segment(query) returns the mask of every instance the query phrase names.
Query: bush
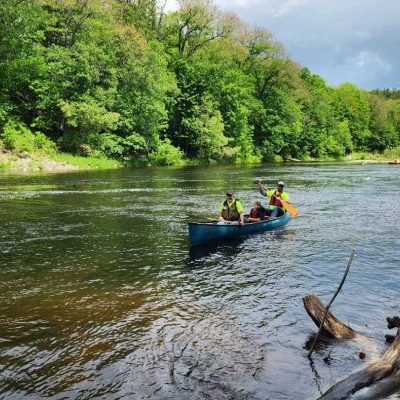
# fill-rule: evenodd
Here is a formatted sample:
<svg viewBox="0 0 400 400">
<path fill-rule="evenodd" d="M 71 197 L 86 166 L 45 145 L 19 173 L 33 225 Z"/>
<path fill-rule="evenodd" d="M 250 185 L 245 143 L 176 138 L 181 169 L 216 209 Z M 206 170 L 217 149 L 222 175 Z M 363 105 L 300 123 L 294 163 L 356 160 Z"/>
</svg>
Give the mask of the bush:
<svg viewBox="0 0 400 400">
<path fill-rule="evenodd" d="M 94 100 L 89 98 L 85 102 L 83 98 L 81 101 L 69 102 L 61 101 L 60 106 L 66 121 L 67 128 L 65 133 L 58 141 L 60 148 L 66 151 L 72 152 L 81 153 L 81 145 L 89 146 L 91 150 L 88 154 L 92 155 L 96 154 L 100 156 L 104 155 L 112 157 L 117 157 L 121 156 L 122 150 L 120 146 L 120 137 L 106 132 L 114 130 L 119 118 L 119 114 L 114 112 L 107 111 L 105 107 L 99 104 Z"/>
<path fill-rule="evenodd" d="M 106 133 L 101 134 L 95 134 L 89 135 L 87 147 L 88 145 L 91 150 L 91 155 L 98 153 L 103 156 L 119 159 L 129 160 L 136 156 L 144 155 L 148 153 L 148 147 L 145 138 L 140 135 L 135 133 L 125 138 L 123 138 L 114 134 Z"/>
<path fill-rule="evenodd" d="M 50 140 L 41 132 L 33 132 L 20 122 L 13 120 L 9 120 L 5 125 L 2 133 L 0 137 L 4 143 L 5 149 L 21 153 L 54 153 L 56 150 L 55 144 Z"/>
<path fill-rule="evenodd" d="M 390 149 L 386 149 L 383 153 L 384 157 L 388 159 L 400 159 L 400 146 Z"/>
<path fill-rule="evenodd" d="M 5 104 L 0 103 L 0 129 L 6 122 L 7 121 L 8 109 L 7 105 Z"/>
<path fill-rule="evenodd" d="M 108 133 L 101 134 L 95 134 L 89 135 L 88 140 L 88 145 L 92 150 L 92 154 L 97 152 L 100 155 L 105 156 L 111 158 L 121 158 L 123 153 L 124 148 L 122 144 L 123 139 L 117 135 Z"/>
<path fill-rule="evenodd" d="M 183 152 L 178 148 L 172 145 L 169 139 L 160 142 L 156 150 L 150 153 L 148 157 L 150 163 L 156 165 L 178 165 L 183 163 Z"/>
<path fill-rule="evenodd" d="M 86 144 L 81 144 L 79 147 L 79 152 L 78 150 L 79 155 L 81 155 L 85 157 L 90 157 L 88 156 L 92 155 L 93 151 L 90 145 Z"/>
<path fill-rule="evenodd" d="M 123 139 L 124 151 L 124 153 L 125 159 L 129 159 L 133 157 L 134 156 L 147 154 L 148 150 L 147 142 L 146 142 L 145 138 L 140 135 L 136 133 L 135 133 Z"/>
<path fill-rule="evenodd" d="M 92 133 L 98 133 L 105 130 L 111 130 L 115 129 L 119 118 L 119 114 L 114 112 L 107 111 L 105 107 L 96 103 L 93 99 L 89 98 L 83 101 L 69 102 L 62 101 L 60 104 L 61 109 L 66 119 L 68 126 L 81 133 L 83 137 Z"/>
<path fill-rule="evenodd" d="M 324 156 L 328 155 L 333 157 L 337 159 L 343 158 L 345 156 L 346 150 L 344 146 L 335 139 L 337 138 L 330 136 L 325 139 L 324 143 L 325 147 Z"/>
</svg>

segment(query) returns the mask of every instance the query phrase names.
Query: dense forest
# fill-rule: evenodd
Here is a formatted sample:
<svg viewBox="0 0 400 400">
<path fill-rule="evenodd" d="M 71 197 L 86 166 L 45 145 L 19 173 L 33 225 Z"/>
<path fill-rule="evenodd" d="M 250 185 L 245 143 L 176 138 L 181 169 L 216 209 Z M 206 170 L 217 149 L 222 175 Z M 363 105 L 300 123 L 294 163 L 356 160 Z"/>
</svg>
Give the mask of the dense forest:
<svg viewBox="0 0 400 400">
<path fill-rule="evenodd" d="M 113 158 L 135 163 L 176 164 L 184 160 L 238 162 L 272 161 L 291 158 L 306 159 L 341 158 L 355 151 L 379 152 L 400 146 L 400 90 L 379 90 L 368 92 L 348 83 L 335 87 L 329 87 L 321 77 L 300 66 L 288 57 L 283 46 L 267 30 L 247 25 L 235 15 L 221 12 L 209 0 L 182 0 L 175 12 L 164 13 L 165 5 L 153 0 L 2 0 L 0 7 L 0 147 L 9 151 L 29 152 L 39 150 L 50 152 L 59 150 L 76 154 Z"/>
</svg>

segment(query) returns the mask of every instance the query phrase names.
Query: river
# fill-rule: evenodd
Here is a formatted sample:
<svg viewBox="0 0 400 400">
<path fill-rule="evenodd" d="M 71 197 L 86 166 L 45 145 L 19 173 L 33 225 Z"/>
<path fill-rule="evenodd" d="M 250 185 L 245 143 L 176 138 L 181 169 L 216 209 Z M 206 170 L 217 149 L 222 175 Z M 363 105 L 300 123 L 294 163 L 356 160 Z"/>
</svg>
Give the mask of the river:
<svg viewBox="0 0 400 400">
<path fill-rule="evenodd" d="M 352 343 L 326 342 L 317 347 L 311 366 L 304 346 L 317 330 L 302 306 L 302 296 L 312 292 L 328 303 L 340 281 L 353 248 L 356 252 L 347 280 L 331 311 L 358 331 L 377 340 L 381 352 L 385 350 L 386 316 L 400 314 L 398 295 L 400 291 L 400 166 L 367 164 L 298 164 L 249 167 L 207 167 L 128 169 L 58 174 L 0 175 L 0 399 L 25 399 L 206 399 L 314 399 L 339 379 L 365 364 L 358 357 L 359 348 Z M 187 222 L 215 216 L 227 190 L 233 190 L 247 211 L 259 196 L 252 183 L 255 178 L 264 178 L 273 185 L 279 180 L 284 181 L 292 203 L 299 209 L 301 215 L 279 230 L 253 235 L 233 242 L 191 249 L 188 239 Z M 330 365 L 322 361 L 328 354 L 331 359 Z"/>
</svg>

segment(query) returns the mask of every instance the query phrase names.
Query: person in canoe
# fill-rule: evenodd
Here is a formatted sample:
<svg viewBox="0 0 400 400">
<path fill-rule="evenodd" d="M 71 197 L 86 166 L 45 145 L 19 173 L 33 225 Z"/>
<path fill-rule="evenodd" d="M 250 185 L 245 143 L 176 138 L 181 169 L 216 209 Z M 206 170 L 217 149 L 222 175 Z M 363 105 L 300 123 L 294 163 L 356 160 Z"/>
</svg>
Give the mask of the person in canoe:
<svg viewBox="0 0 400 400">
<path fill-rule="evenodd" d="M 288 193 L 284 189 L 284 182 L 280 181 L 278 182 L 275 190 L 265 187 L 258 179 L 255 183 L 256 183 L 258 187 L 261 194 L 269 198 L 269 204 L 266 210 L 266 215 L 272 217 L 278 217 L 283 215 L 286 211 L 281 201 L 288 201 L 289 197 Z"/>
<path fill-rule="evenodd" d="M 248 221 L 253 222 L 257 222 L 261 220 L 266 216 L 266 212 L 267 210 L 262 206 L 261 201 L 256 201 L 253 206 L 253 207 L 250 212 L 249 216 Z"/>
<path fill-rule="evenodd" d="M 220 210 L 219 221 L 238 221 L 241 226 L 244 222 L 243 206 L 239 200 L 237 200 L 232 192 L 226 192 L 226 199 L 221 205 Z"/>
</svg>

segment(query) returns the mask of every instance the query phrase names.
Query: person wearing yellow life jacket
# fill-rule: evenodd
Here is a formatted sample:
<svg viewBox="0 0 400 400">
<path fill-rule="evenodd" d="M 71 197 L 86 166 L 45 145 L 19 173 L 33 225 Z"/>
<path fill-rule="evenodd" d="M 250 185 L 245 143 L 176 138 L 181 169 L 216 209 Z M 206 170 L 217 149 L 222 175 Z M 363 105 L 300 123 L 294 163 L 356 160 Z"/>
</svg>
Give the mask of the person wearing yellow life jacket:
<svg viewBox="0 0 400 400">
<path fill-rule="evenodd" d="M 283 215 L 286 211 L 281 201 L 288 201 L 289 197 L 288 193 L 284 191 L 284 182 L 279 181 L 275 190 L 269 189 L 263 186 L 260 181 L 255 181 L 258 187 L 261 194 L 269 198 L 269 203 L 266 214 L 271 217 L 277 217 Z"/>
<path fill-rule="evenodd" d="M 220 207 L 220 211 L 219 220 L 222 221 L 239 221 L 240 225 L 244 223 L 243 207 L 240 201 L 236 199 L 232 192 L 226 192 L 226 200 L 222 203 Z"/>
</svg>

